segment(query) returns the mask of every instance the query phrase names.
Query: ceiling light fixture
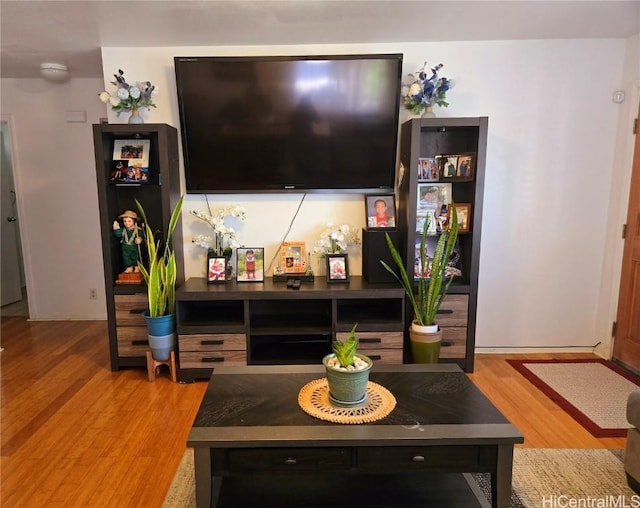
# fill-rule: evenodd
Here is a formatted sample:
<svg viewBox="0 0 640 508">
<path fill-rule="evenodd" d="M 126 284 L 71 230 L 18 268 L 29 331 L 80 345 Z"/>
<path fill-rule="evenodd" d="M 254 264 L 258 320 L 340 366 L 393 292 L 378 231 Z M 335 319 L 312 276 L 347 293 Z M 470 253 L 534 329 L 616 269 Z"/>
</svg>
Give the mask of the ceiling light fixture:
<svg viewBox="0 0 640 508">
<path fill-rule="evenodd" d="M 43 78 L 52 81 L 63 81 L 69 78 L 69 74 L 68 69 L 66 65 L 55 63 L 42 63 L 40 66 L 40 73 Z"/>
</svg>

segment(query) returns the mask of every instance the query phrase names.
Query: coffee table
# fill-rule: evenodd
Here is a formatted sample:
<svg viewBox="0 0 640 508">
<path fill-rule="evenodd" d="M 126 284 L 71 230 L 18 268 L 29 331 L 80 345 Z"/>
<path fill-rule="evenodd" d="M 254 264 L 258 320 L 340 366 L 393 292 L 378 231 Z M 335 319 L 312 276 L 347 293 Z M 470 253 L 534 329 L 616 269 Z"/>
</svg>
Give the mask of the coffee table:
<svg viewBox="0 0 640 508">
<path fill-rule="evenodd" d="M 187 445 L 194 448 L 197 508 L 214 506 L 255 507 L 277 506 L 316 507 L 340 506 L 474 507 L 487 505 L 469 480 L 468 473 L 486 472 L 491 474 L 492 507 L 508 508 L 510 503 L 514 444 L 524 442 L 523 436 L 480 391 L 456 365 L 374 365 L 369 379 L 392 393 L 398 403 L 389 415 L 370 424 L 333 424 L 308 415 L 298 405 L 298 392 L 309 381 L 325 377 L 322 365 L 216 367 L 188 437 Z"/>
</svg>

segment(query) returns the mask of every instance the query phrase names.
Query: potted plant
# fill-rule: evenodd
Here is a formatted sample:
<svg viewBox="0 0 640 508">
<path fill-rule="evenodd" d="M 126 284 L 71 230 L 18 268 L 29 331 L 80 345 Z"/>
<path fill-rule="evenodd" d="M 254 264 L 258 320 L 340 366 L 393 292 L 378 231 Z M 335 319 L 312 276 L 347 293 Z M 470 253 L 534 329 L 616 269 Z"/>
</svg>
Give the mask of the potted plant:
<svg viewBox="0 0 640 508">
<path fill-rule="evenodd" d="M 171 239 L 181 212 L 184 196 L 181 196 L 172 212 L 164 242 L 164 248 L 160 246 L 160 239 L 156 242 L 153 231 L 148 222 L 144 209 L 138 200 L 134 200 L 144 222 L 149 268 L 145 267 L 142 262 L 138 262 L 138 266 L 147 285 L 148 303 L 149 309 L 143 313 L 147 323 L 149 342 L 153 358 L 160 361 L 165 361 L 169 359 L 170 353 L 175 347 L 176 340 L 175 329 L 175 288 L 177 273 L 175 254 L 171 247 Z"/>
<path fill-rule="evenodd" d="M 448 262 L 455 246 L 458 234 L 458 220 L 455 204 L 451 203 L 450 226 L 443 229 L 438 239 L 433 257 L 427 256 L 425 241 L 429 227 L 430 219 L 425 220 L 420 248 L 420 269 L 417 284 L 417 295 L 414 291 L 414 281 L 409 277 L 401 256 L 387 233 L 385 233 L 388 247 L 401 275 L 399 275 L 384 261 L 380 261 L 387 271 L 394 275 L 404 288 L 413 310 L 414 316 L 409 332 L 413 359 L 415 363 L 438 363 L 442 334 L 435 320 L 437 313 L 453 279 L 452 275 L 447 278 L 447 270 Z"/>
<path fill-rule="evenodd" d="M 343 342 L 336 337 L 332 343 L 332 353 L 327 355 L 323 358 L 323 363 L 326 369 L 326 375 L 329 388 L 329 399 L 338 406 L 350 406 L 362 403 L 366 400 L 366 390 L 369 379 L 369 375 L 373 362 L 370 358 L 362 354 L 357 353 L 358 341 L 355 332 L 357 322 Z"/>
</svg>

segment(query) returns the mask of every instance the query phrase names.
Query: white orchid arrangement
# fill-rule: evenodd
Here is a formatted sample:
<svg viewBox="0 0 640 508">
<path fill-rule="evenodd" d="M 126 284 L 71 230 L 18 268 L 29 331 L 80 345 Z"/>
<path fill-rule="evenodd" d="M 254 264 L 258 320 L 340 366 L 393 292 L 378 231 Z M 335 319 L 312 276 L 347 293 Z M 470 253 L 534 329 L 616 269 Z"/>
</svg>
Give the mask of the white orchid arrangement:
<svg viewBox="0 0 640 508">
<path fill-rule="evenodd" d="M 157 88 L 148 81 L 140 82 L 136 82 L 133 86 L 126 82 L 123 71 L 119 69 L 117 74 L 114 74 L 116 81 L 110 82 L 117 87 L 115 94 L 113 95 L 106 91 L 100 92 L 99 97 L 102 102 L 110 104 L 113 110 L 117 112 L 117 116 L 124 111 L 132 111 L 137 110 L 142 107 L 151 108 L 156 106 L 151 97 L 157 93 Z"/>
<path fill-rule="evenodd" d="M 349 246 L 360 244 L 360 239 L 358 235 L 358 229 L 351 225 L 347 224 L 336 225 L 330 221 L 321 233 L 313 251 L 321 257 L 331 254 L 336 254 L 345 253 Z"/>
<path fill-rule="evenodd" d="M 242 246 L 237 240 L 235 229 L 225 224 L 225 219 L 233 217 L 243 221 L 246 219 L 246 212 L 244 207 L 237 205 L 231 205 L 218 209 L 215 213 L 192 210 L 191 214 L 208 224 L 211 228 L 214 236 L 198 235 L 193 239 L 193 243 L 214 253 L 219 256 L 231 256 L 232 249 Z"/>
</svg>

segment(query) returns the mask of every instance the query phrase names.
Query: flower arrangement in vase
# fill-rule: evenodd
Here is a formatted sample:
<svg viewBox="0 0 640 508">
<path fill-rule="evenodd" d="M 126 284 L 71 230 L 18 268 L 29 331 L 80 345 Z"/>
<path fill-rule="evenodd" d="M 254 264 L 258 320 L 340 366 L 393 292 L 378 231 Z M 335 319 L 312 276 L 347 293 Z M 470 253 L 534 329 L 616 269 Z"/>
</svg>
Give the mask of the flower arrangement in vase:
<svg viewBox="0 0 640 508">
<path fill-rule="evenodd" d="M 193 243 L 199 246 L 207 249 L 208 256 L 224 257 L 229 261 L 233 253 L 233 249 L 242 246 L 236 239 L 236 232 L 234 228 L 225 224 L 225 220 L 232 217 L 244 221 L 246 217 L 246 212 L 244 207 L 237 205 L 230 205 L 219 209 L 214 214 L 208 205 L 208 212 L 203 212 L 199 210 L 192 210 L 191 214 L 208 224 L 212 231 L 212 235 L 198 235 L 193 239 Z"/>
<path fill-rule="evenodd" d="M 449 103 L 446 100 L 446 92 L 453 87 L 453 82 L 445 77 L 439 77 L 438 74 L 444 64 L 439 64 L 431 69 L 431 75 L 428 76 L 425 62 L 422 68 L 414 74 L 408 74 L 411 82 L 403 85 L 403 97 L 405 107 L 414 114 L 419 115 L 425 113 L 433 115 L 432 108 L 434 104 L 443 107 L 448 107 Z"/>
<path fill-rule="evenodd" d="M 361 244 L 357 229 L 353 226 L 348 224 L 335 225 L 334 223 L 330 222 L 326 224 L 325 229 L 320 233 L 319 238 L 314 247 L 314 252 L 323 258 L 328 254 L 345 254 L 349 246 Z"/>
<path fill-rule="evenodd" d="M 119 116 L 121 112 L 129 112 L 133 113 L 129 119 L 129 123 L 145 123 L 139 113 L 139 108 L 147 108 L 156 107 L 152 99 L 152 97 L 157 91 L 155 86 L 148 81 L 140 82 L 136 82 L 133 86 L 126 82 L 123 71 L 119 69 L 117 74 L 113 74 L 116 81 L 110 83 L 117 87 L 116 91 L 113 95 L 106 91 L 101 92 L 99 95 L 100 100 L 106 104 L 110 104 L 113 111 Z"/>
</svg>

